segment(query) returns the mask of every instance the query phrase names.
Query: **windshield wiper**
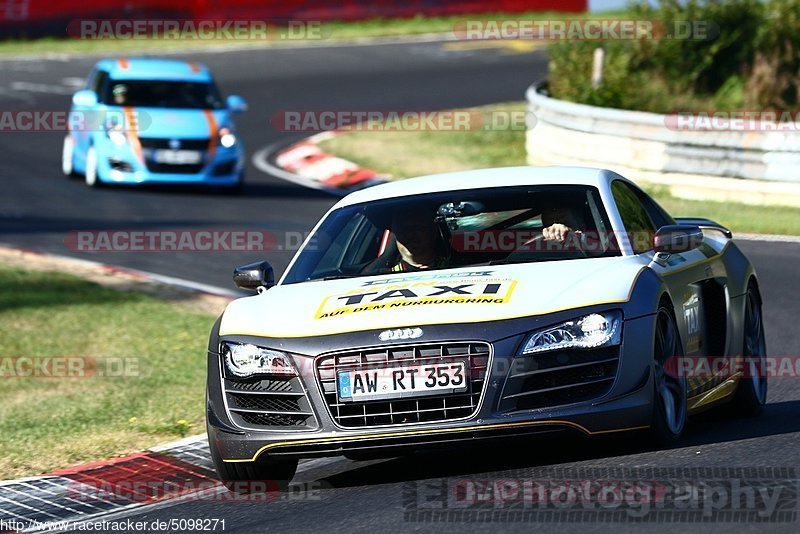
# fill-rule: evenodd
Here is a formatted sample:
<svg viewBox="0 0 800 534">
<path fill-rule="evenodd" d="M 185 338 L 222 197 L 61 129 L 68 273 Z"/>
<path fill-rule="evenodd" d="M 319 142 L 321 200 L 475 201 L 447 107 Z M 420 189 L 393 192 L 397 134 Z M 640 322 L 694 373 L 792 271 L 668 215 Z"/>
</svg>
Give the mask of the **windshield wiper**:
<svg viewBox="0 0 800 534">
<path fill-rule="evenodd" d="M 530 259 L 504 259 L 500 260 L 494 260 L 487 263 L 491 266 L 498 265 L 518 264 L 523 263 L 534 263 L 538 260 Z"/>
<path fill-rule="evenodd" d="M 313 281 L 318 280 L 327 281 L 331 280 L 344 279 L 362 277 L 366 275 L 355 273 L 357 274 L 347 274 L 331 275 L 320 278 L 308 278 L 307 281 Z"/>
</svg>

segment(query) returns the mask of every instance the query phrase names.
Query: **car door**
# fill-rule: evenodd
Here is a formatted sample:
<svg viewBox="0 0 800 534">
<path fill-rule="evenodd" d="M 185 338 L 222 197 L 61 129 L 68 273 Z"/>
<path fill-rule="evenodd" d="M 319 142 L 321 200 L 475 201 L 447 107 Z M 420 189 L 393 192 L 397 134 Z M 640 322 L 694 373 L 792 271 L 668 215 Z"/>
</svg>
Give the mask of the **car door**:
<svg viewBox="0 0 800 534">
<path fill-rule="evenodd" d="M 676 322 L 680 333 L 684 350 L 689 362 L 698 362 L 707 357 L 725 357 L 725 346 L 726 300 L 724 267 L 718 248 L 705 237 L 700 247 L 686 252 L 669 254 L 654 252 L 652 237 L 657 229 L 664 225 L 675 224 L 674 220 L 646 194 L 627 182 L 619 180 L 612 183 L 612 192 L 626 231 L 633 236 L 631 243 L 635 252 L 650 259 L 649 267 L 663 278 L 667 285 L 673 301 Z M 689 396 L 697 395 L 719 383 L 716 377 L 707 375 L 689 377 Z"/>
<path fill-rule="evenodd" d="M 82 114 L 82 119 L 78 123 L 84 126 L 73 130 L 73 137 L 77 146 L 76 157 L 82 161 L 85 160 L 85 154 L 91 142 L 92 134 L 99 128 L 103 128 L 103 124 L 102 109 L 106 106 L 101 102 L 103 101 L 105 86 L 109 76 L 107 71 L 100 69 L 96 69 L 88 78 L 86 89 L 95 92 L 98 103 L 92 107 L 73 106 L 73 111 Z"/>
</svg>

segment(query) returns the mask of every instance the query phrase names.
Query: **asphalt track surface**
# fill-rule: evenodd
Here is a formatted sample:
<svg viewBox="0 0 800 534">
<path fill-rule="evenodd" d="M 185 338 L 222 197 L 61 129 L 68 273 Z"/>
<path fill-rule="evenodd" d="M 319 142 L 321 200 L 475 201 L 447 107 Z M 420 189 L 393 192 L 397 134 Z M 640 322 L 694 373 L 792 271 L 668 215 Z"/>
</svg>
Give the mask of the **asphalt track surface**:
<svg viewBox="0 0 800 534">
<path fill-rule="evenodd" d="M 134 520 L 224 518 L 227 532 L 339 532 L 500 530 L 519 531 L 603 532 L 610 529 L 627 532 L 652 532 L 675 528 L 695 533 L 721 527 L 734 532 L 760 531 L 798 532 L 798 522 L 738 522 L 710 525 L 697 518 L 675 524 L 676 516 L 639 523 L 627 519 L 614 523 L 562 519 L 536 522 L 506 519 L 482 523 L 413 521 L 404 515 L 414 495 L 419 508 L 434 487 L 465 479 L 551 479 L 560 476 L 556 469 L 645 468 L 796 468 L 800 459 L 800 379 L 786 378 L 771 381 L 769 403 L 761 418 L 740 420 L 716 410 L 693 419 L 683 442 L 670 450 L 652 450 L 636 434 L 591 441 L 572 437 L 532 440 L 476 449 L 369 462 L 334 459 L 308 463 L 297 479 L 313 488 L 307 499 L 285 497 L 269 503 L 192 502 L 128 512 Z M 267 176 L 248 163 L 247 189 L 240 198 L 193 191 L 106 189 L 89 191 L 80 180 L 68 180 L 60 175 L 61 133 L 1 133 L 0 143 L 0 242 L 136 268 L 229 288 L 232 266 L 264 258 L 260 253 L 75 253 L 64 246 L 65 234 L 75 230 L 264 229 L 277 234 L 306 232 L 335 199 Z M 513 53 L 501 48 L 448 50 L 440 42 L 284 50 L 259 50 L 186 54 L 212 68 L 224 92 L 244 95 L 251 109 L 236 121 L 250 153 L 288 136 L 270 126 L 269 118 L 277 111 L 291 109 L 442 109 L 521 99 L 528 84 L 545 74 L 546 62 L 540 52 Z M 797 355 L 800 346 L 797 262 L 800 258 L 799 244 L 746 242 L 739 243 L 757 267 L 764 295 L 768 348 L 771 355 Z M 71 93 L 96 59 L 64 57 L 41 60 L 0 60 L 0 110 L 64 110 Z M 279 274 L 290 259 L 291 251 L 276 250 L 267 255 Z M 589 472 L 584 478 L 615 477 Z M 697 482 L 703 476 L 688 474 L 683 477 Z"/>
</svg>

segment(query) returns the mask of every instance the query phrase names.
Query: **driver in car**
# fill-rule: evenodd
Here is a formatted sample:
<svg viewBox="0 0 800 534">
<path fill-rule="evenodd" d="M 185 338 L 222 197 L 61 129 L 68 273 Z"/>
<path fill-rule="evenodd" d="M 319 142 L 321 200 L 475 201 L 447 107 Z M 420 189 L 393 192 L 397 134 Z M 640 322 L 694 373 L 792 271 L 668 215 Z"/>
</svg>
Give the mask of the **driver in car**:
<svg viewBox="0 0 800 534">
<path fill-rule="evenodd" d="M 377 259 L 365 268 L 366 273 L 377 270 L 395 272 L 413 271 L 434 268 L 443 268 L 448 266 L 448 259 L 440 253 L 439 233 L 430 211 L 420 207 L 405 210 L 398 210 L 393 213 L 391 224 L 391 231 L 395 235 L 399 256 L 393 263 L 386 264 L 381 268 L 381 258 Z M 572 210 L 565 208 L 554 208 L 541 214 L 544 227 L 542 231 L 543 238 L 548 241 L 563 242 L 574 228 L 581 228 Z"/>
<path fill-rule="evenodd" d="M 439 233 L 431 213 L 423 208 L 413 208 L 409 210 L 398 210 L 393 213 L 391 224 L 391 230 L 395 236 L 399 255 L 398 261 L 387 267 L 392 272 L 412 271 L 433 268 L 445 267 L 448 259 L 439 253 L 438 239 Z"/>
<path fill-rule="evenodd" d="M 542 213 L 541 215 L 543 227 L 542 233 L 545 240 L 559 242 L 564 242 L 571 232 L 582 229 L 582 227 L 573 210 L 562 207 L 554 207 Z"/>
</svg>

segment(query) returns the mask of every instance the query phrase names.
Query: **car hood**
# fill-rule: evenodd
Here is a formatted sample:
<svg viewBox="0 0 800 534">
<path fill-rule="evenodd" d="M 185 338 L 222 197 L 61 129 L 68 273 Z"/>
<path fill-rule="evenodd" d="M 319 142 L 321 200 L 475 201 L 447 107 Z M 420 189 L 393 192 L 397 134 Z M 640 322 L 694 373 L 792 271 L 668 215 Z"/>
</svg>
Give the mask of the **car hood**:
<svg viewBox="0 0 800 534">
<path fill-rule="evenodd" d="M 229 304 L 221 320 L 220 335 L 249 335 L 276 338 L 317 336 L 377 329 L 419 326 L 433 324 L 466 324 L 539 315 L 604 303 L 620 303 L 629 300 L 633 284 L 646 265 L 637 257 L 615 257 L 443 270 L 302 283 L 276 286 L 260 295 L 238 299 Z"/>
<path fill-rule="evenodd" d="M 228 114 L 226 110 L 173 109 L 164 108 L 139 107 L 134 109 L 138 114 L 139 136 L 145 138 L 171 138 L 194 139 L 208 139 L 219 127 L 228 125 Z"/>
</svg>

